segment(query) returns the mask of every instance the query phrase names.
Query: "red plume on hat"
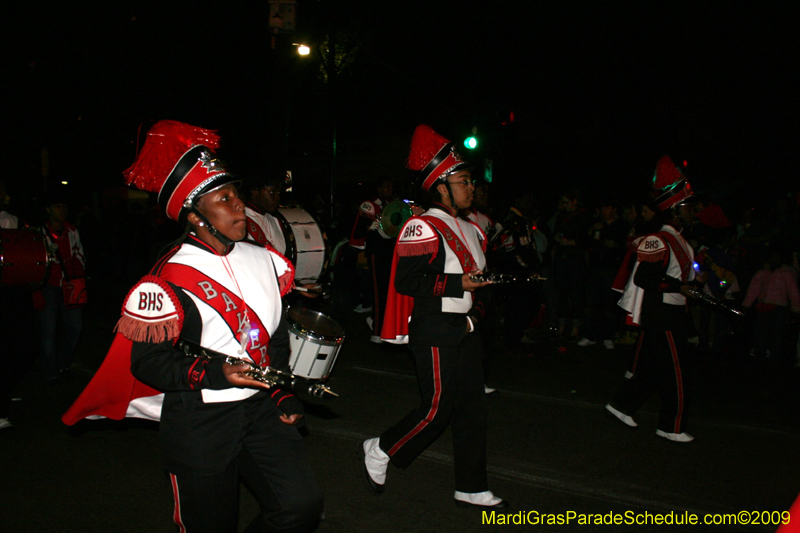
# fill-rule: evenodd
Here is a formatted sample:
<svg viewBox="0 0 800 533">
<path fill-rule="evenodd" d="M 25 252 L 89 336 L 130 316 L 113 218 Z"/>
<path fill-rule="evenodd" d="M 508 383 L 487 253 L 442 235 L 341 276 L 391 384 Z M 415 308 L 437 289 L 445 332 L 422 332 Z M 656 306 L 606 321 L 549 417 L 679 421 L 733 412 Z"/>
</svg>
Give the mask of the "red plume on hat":
<svg viewBox="0 0 800 533">
<path fill-rule="evenodd" d="M 672 160 L 669 156 L 663 156 L 658 161 L 653 181 L 653 187 L 662 193 L 654 200 L 656 206 L 661 212 L 685 200 L 693 195 L 693 191 L 688 181 L 685 176 Z"/>
<path fill-rule="evenodd" d="M 438 134 L 429 126 L 423 124 L 416 128 L 412 137 L 407 167 L 412 170 L 420 171 L 421 183 L 422 188 L 427 191 L 439 179 L 444 178 L 448 175 L 468 167 L 466 163 L 459 158 L 453 149 L 453 144 L 447 139 Z"/>
<path fill-rule="evenodd" d="M 684 178 L 682 173 L 669 156 L 663 156 L 658 161 L 654 177 L 654 188 L 657 190 L 662 190 L 667 187 Z"/>
<path fill-rule="evenodd" d="M 158 192 L 158 202 L 166 211 L 167 216 L 177 221 L 182 221 L 191 208 L 195 200 L 205 192 L 235 180 L 214 156 L 220 139 L 214 130 L 205 129 L 170 120 L 157 121 L 149 131 L 143 147 L 133 164 L 123 173 L 127 184 L 149 192 Z"/>
</svg>

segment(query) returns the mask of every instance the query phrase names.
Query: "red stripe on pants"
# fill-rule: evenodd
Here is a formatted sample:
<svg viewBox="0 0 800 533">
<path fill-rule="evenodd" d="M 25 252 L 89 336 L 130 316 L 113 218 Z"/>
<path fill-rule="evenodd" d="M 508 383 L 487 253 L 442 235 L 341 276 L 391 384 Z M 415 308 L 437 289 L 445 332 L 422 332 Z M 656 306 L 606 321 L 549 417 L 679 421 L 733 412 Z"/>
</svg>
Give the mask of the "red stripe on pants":
<svg viewBox="0 0 800 533">
<path fill-rule="evenodd" d="M 179 528 L 180 533 L 186 533 L 186 528 L 182 521 L 180 505 L 179 490 L 176 476 L 174 474 L 170 474 L 170 477 L 175 505 L 174 510 L 173 521 Z"/>
<path fill-rule="evenodd" d="M 672 358 L 676 381 L 678 406 L 676 418 L 675 417 L 674 433 L 681 433 L 680 427 L 684 405 L 684 396 L 682 374 L 677 352 L 673 337 L 671 331 L 666 331 L 667 338 L 669 345 Z"/>
<path fill-rule="evenodd" d="M 390 456 L 394 455 L 402 446 L 426 427 L 435 416 L 438 410 L 441 393 L 441 381 L 440 368 L 439 349 L 436 347 L 432 347 L 434 391 L 430 408 L 424 419 L 407 434 L 396 443 L 387 453 Z"/>
<path fill-rule="evenodd" d="M 645 334 L 644 330 L 639 330 L 639 336 L 635 350 L 632 364 L 631 369 L 631 373 L 635 374 L 643 342 L 644 334 Z"/>
</svg>

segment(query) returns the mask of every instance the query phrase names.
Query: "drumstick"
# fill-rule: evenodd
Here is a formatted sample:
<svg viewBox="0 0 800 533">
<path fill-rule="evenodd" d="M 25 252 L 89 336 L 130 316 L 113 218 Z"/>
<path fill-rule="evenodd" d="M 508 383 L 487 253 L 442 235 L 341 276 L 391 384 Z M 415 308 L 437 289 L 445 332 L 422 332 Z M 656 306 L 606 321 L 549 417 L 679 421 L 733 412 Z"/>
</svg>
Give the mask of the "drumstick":
<svg viewBox="0 0 800 533">
<path fill-rule="evenodd" d="M 311 288 L 295 287 L 292 289 L 301 292 L 305 292 L 320 293 L 322 288 L 320 285 L 316 285 Z"/>
</svg>

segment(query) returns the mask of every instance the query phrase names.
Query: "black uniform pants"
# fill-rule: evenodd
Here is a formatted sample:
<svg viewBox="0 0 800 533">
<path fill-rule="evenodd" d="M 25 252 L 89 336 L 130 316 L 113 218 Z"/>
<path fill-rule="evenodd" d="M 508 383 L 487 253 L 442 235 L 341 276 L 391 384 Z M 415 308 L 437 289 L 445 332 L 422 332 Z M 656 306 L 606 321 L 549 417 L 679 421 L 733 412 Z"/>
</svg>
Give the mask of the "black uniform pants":
<svg viewBox="0 0 800 533">
<path fill-rule="evenodd" d="M 420 406 L 411 412 L 394 426 L 385 431 L 380 439 L 380 446 L 391 458 L 392 463 L 401 468 L 407 468 L 418 455 L 437 439 L 450 424 L 452 430 L 455 476 L 455 490 L 468 493 L 482 492 L 488 490 L 486 467 L 487 413 L 481 358 L 481 342 L 478 333 L 469 333 L 456 347 L 438 347 L 410 345 L 416 364 L 421 396 Z"/>
<path fill-rule="evenodd" d="M 239 501 L 239 479 L 243 481 L 259 502 L 262 511 L 244 531 L 249 532 L 301 532 L 312 531 L 319 521 L 322 511 L 322 495 L 312 472 L 301 437 L 295 428 L 281 423 L 272 409 L 265 412 L 274 416 L 257 416 L 251 420 L 251 428 L 244 437 L 239 453 L 218 472 L 211 474 L 170 474 L 175 504 L 173 519 L 181 532 L 193 533 L 197 532 L 220 533 L 238 531 Z"/>
<path fill-rule="evenodd" d="M 640 343 L 633 377 L 625 382 L 611 401 L 612 406 L 626 414 L 634 415 L 653 393 L 659 391 L 662 403 L 659 414 L 658 429 L 668 433 L 681 433 L 685 431 L 688 419 L 691 380 L 688 365 L 691 356 L 685 330 L 661 330 L 644 328 L 640 333 Z"/>
</svg>

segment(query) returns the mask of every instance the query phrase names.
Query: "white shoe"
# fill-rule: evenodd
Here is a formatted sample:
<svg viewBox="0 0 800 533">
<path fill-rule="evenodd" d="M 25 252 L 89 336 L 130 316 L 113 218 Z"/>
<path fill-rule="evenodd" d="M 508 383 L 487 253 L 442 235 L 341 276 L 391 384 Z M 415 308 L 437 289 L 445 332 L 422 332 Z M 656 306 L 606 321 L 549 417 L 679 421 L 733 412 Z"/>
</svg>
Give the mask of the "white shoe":
<svg viewBox="0 0 800 533">
<path fill-rule="evenodd" d="M 690 337 L 686 340 L 691 344 L 692 344 L 696 346 L 699 345 L 699 337 L 695 335 L 695 336 Z"/>
<path fill-rule="evenodd" d="M 623 423 L 629 427 L 634 428 L 638 427 L 638 424 L 629 416 L 621 412 L 613 407 L 608 403 L 605 407 L 609 412 Z"/>
<path fill-rule="evenodd" d="M 614 350 L 615 346 L 613 341 L 609 339 L 607 339 L 603 341 L 603 345 L 606 350 Z"/>
<path fill-rule="evenodd" d="M 585 347 L 591 346 L 596 344 L 596 342 L 584 337 L 580 340 L 577 343 L 578 346 Z"/>
<path fill-rule="evenodd" d="M 372 311 L 372 307 L 371 306 L 367 307 L 365 307 L 361 304 L 359 304 L 354 310 L 355 312 L 360 313 L 364 313 Z"/>
<path fill-rule="evenodd" d="M 378 335 L 371 335 L 370 340 L 370 342 L 377 344 L 381 344 L 383 342 L 380 336 Z"/>
<path fill-rule="evenodd" d="M 487 491 L 476 493 L 467 493 L 456 491 L 454 497 L 456 505 L 460 507 L 473 507 L 496 508 L 504 508 L 508 507 L 508 502 L 494 495 L 491 491 Z"/>
<path fill-rule="evenodd" d="M 624 378 L 627 379 L 631 379 L 634 375 L 633 373 L 628 370 L 627 369 L 624 375 Z"/>
<path fill-rule="evenodd" d="M 694 437 L 686 433 L 668 433 L 663 431 L 659 429 L 656 431 L 656 435 L 664 438 L 674 442 L 685 443 L 692 442 L 694 439 Z"/>
<path fill-rule="evenodd" d="M 367 317 L 366 320 L 366 322 L 368 326 L 371 330 L 373 329 L 374 321 L 372 317 Z"/>
<path fill-rule="evenodd" d="M 362 470 L 365 475 L 365 480 L 368 486 L 374 493 L 378 494 L 382 492 L 385 483 L 387 470 L 390 459 L 388 455 L 380 449 L 379 442 L 379 438 L 373 438 L 367 440 L 360 444 L 360 455 L 362 455 Z"/>
<path fill-rule="evenodd" d="M 13 427 L 13 424 L 7 419 L 9 418 L 0 418 L 0 429 L 3 429 Z"/>
<path fill-rule="evenodd" d="M 496 389 L 488 387 L 489 386 L 484 385 L 484 391 L 486 395 L 496 392 Z"/>
</svg>

